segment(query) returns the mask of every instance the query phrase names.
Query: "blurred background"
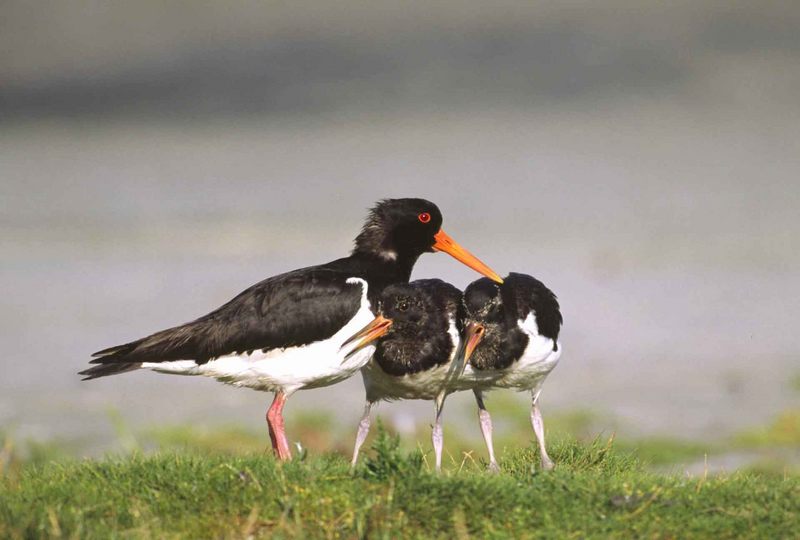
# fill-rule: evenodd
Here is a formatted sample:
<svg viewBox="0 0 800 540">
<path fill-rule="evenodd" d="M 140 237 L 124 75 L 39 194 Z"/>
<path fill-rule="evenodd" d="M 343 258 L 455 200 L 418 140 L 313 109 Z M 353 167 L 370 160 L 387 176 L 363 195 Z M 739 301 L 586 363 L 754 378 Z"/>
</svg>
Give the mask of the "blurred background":
<svg viewBox="0 0 800 540">
<path fill-rule="evenodd" d="M 77 376 L 93 351 L 201 316 L 264 277 L 346 255 L 369 207 L 380 197 L 427 197 L 441 206 L 447 232 L 500 272 L 521 271 L 538 276 L 558 294 L 564 311 L 563 357 L 541 394 L 546 423 L 634 441 L 668 441 L 701 449 L 684 457 L 688 467 L 711 447 L 720 467 L 735 468 L 777 448 L 796 465 L 800 451 L 800 321 L 800 31 L 800 4 L 789 2 L 676 1 L 402 3 L 386 2 L 56 2 L 44 4 L 10 0 L 0 6 L 0 342 L 0 430 L 20 440 L 72 446 L 79 455 L 96 455 L 125 443 L 122 434 L 182 425 L 199 431 L 237 427 L 267 445 L 263 414 L 272 396 L 205 381 L 140 372 L 86 383 Z M 307 447 L 323 421 L 344 448 L 350 445 L 364 395 L 358 376 L 340 385 L 297 394 L 286 409 L 289 423 L 312 418 L 296 435 Z M 377 408 L 387 427 L 426 440 L 433 405 L 402 401 Z M 488 401 L 501 431 L 527 442 L 527 398 L 495 394 Z M 471 395 L 449 399 L 445 425 L 484 455 Z M 440 276 L 462 288 L 478 276 L 443 255 L 427 255 L 416 265 L 414 278 Z"/>
</svg>

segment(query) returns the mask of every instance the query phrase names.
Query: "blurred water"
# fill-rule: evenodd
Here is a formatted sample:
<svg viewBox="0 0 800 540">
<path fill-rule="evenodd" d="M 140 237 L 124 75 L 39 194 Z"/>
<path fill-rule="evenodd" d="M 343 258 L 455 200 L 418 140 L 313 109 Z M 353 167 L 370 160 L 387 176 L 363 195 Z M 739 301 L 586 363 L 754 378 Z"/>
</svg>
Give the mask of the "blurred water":
<svg viewBox="0 0 800 540">
<path fill-rule="evenodd" d="M 562 362 L 544 388 L 543 405 L 546 412 L 588 408 L 622 431 L 719 438 L 799 404 L 790 382 L 800 371 L 800 339 L 792 326 L 800 315 L 799 250 L 800 166 L 800 11 L 796 4 L 699 1 L 643 4 L 626 0 L 570 3 L 534 2 L 352 3 L 194 4 L 60 2 L 45 8 L 11 0 L 0 18 L 0 336 L 0 429 L 13 429 L 20 437 L 84 439 L 96 451 L 113 437 L 107 410 L 117 409 L 136 426 L 177 422 L 239 422 L 261 429 L 269 396 L 208 381 L 139 372 L 82 384 L 77 375 L 92 352 L 204 314 L 256 281 L 289 269 L 330 260 L 347 253 L 368 207 L 381 197 L 421 196 L 440 204 L 448 232 L 502 273 L 514 270 L 535 274 L 558 292 L 565 315 Z M 361 382 L 356 378 L 331 388 L 300 393 L 289 404 L 287 415 L 303 409 L 328 411 L 350 428 L 361 410 Z M 422 257 L 414 277 L 441 276 L 462 288 L 477 276 L 442 254 Z M 430 420 L 429 403 L 399 403 L 381 408 L 403 425 Z M 448 400 L 448 422 L 474 422 L 469 395 Z"/>
<path fill-rule="evenodd" d="M 175 122 L 21 123 L 1 132 L 2 179 L 0 325 L 3 329 L 0 389 L 0 422 L 22 436 L 82 438 L 99 442 L 109 437 L 108 409 L 119 409 L 134 424 L 229 421 L 260 427 L 269 396 L 204 380 L 140 373 L 81 383 L 75 372 L 85 367 L 90 352 L 202 315 L 259 279 L 293 268 L 329 260 L 347 253 L 368 206 L 383 196 L 422 196 L 440 204 L 448 232 L 503 273 L 513 270 L 536 274 L 559 294 L 565 317 L 563 360 L 544 388 L 545 410 L 587 409 L 618 418 L 627 432 L 718 436 L 764 420 L 796 402 L 787 380 L 798 373 L 800 341 L 791 326 L 800 316 L 798 230 L 798 141 L 795 124 L 780 119 L 731 129 L 730 119 L 655 102 L 596 111 L 498 111 L 473 114 L 338 116 L 279 122 L 266 118 L 189 125 Z M 361 409 L 361 382 L 356 378 L 332 388 L 300 393 L 286 410 L 323 409 L 344 421 L 355 420 Z M 427 255 L 418 263 L 414 277 L 440 276 L 462 287 L 477 276 L 443 255 Z M 430 418 L 429 403 L 384 405 L 387 415 L 407 410 L 422 422 Z M 469 396 L 458 396 L 449 411 L 469 410 Z"/>
</svg>

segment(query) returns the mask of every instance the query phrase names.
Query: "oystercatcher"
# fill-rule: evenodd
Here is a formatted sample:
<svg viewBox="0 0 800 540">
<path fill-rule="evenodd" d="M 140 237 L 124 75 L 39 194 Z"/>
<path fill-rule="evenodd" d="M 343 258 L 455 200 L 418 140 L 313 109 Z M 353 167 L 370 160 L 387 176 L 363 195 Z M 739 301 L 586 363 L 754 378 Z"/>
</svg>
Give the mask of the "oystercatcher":
<svg viewBox="0 0 800 540">
<path fill-rule="evenodd" d="M 457 328 L 457 312 L 462 293 L 459 289 L 439 279 L 424 279 L 405 284 L 394 284 L 384 290 L 379 303 L 380 313 L 370 324 L 346 341 L 346 345 L 360 338 L 349 354 L 375 344 L 372 359 L 361 370 L 366 392 L 366 403 L 363 416 L 359 424 L 351 465 L 356 465 L 360 448 L 369 433 L 371 409 L 376 402 L 383 400 L 414 399 L 433 400 L 435 405 L 435 421 L 432 432 L 432 441 L 436 458 L 436 471 L 440 470 L 443 440 L 441 417 L 444 400 L 457 373 L 453 368 L 452 361 L 456 355 L 459 341 L 459 332 Z"/>
<path fill-rule="evenodd" d="M 297 390 L 327 386 L 351 376 L 369 360 L 373 348 L 364 348 L 353 354 L 341 347 L 346 339 L 373 318 L 371 307 L 386 285 L 408 281 L 417 258 L 424 252 L 443 251 L 498 283 L 502 279 L 488 267 L 460 246 L 441 230 L 442 216 L 436 205 L 423 199 L 390 199 L 381 201 L 371 210 L 350 256 L 321 265 L 296 270 L 267 279 L 249 288 L 218 309 L 189 323 L 161 331 L 144 338 L 97 352 L 91 362 L 97 365 L 81 372 L 85 380 L 147 368 L 163 373 L 207 376 L 232 385 L 274 392 L 275 398 L 266 415 L 273 448 L 280 459 L 289 459 L 291 455 L 284 429 L 282 410 L 288 397 Z"/>
<path fill-rule="evenodd" d="M 531 422 L 540 449 L 542 469 L 549 470 L 555 466 L 546 451 L 542 416 L 538 404 L 538 400 L 544 380 L 557 364 L 562 352 L 558 336 L 563 321 L 556 295 L 537 279 L 525 274 L 510 273 L 501 285 L 483 278 L 471 283 L 464 292 L 462 303 L 462 358 L 457 361 L 464 369 L 458 383 L 472 388 L 478 405 L 481 430 L 488 450 L 491 470 L 498 470 L 493 448 L 491 418 L 483 403 L 483 391 L 498 388 L 508 388 L 520 391 L 530 390 L 532 397 Z"/>
</svg>

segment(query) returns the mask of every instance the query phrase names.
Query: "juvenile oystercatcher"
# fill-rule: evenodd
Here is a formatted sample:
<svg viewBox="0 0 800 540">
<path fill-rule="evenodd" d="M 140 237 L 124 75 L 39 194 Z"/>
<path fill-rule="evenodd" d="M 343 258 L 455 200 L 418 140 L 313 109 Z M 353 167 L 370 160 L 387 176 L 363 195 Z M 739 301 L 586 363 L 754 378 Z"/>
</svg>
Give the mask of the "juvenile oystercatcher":
<svg viewBox="0 0 800 540">
<path fill-rule="evenodd" d="M 345 340 L 374 317 L 371 308 L 383 289 L 390 284 L 407 282 L 417 258 L 424 252 L 443 251 L 486 276 L 499 282 L 500 277 L 441 230 L 442 216 L 436 205 L 423 199 L 392 199 L 381 201 L 371 210 L 350 256 L 321 265 L 296 270 L 267 279 L 249 288 L 218 309 L 189 323 L 162 331 L 141 339 L 97 352 L 91 362 L 97 365 L 81 372 L 85 380 L 147 368 L 163 373 L 207 376 L 232 385 L 274 392 L 275 398 L 266 415 L 273 448 L 280 459 L 289 459 L 291 455 L 284 429 L 282 410 L 288 397 L 297 390 L 327 386 L 351 376 L 369 360 L 373 348 L 364 348 L 353 354 L 342 346 Z"/>
<path fill-rule="evenodd" d="M 433 400 L 435 405 L 435 421 L 432 432 L 432 441 L 435 453 L 437 472 L 441 467 L 443 438 L 441 420 L 442 408 L 451 383 L 457 374 L 452 365 L 458 346 L 457 312 L 462 293 L 459 289 L 439 279 L 424 279 L 405 284 L 394 284 L 384 290 L 379 301 L 380 313 L 372 322 L 345 343 L 348 344 L 360 338 L 351 352 L 375 345 L 372 360 L 361 370 L 366 392 L 366 403 L 363 416 L 359 424 L 351 465 L 356 465 L 360 448 L 369 433 L 371 409 L 376 402 L 383 400 L 414 399 Z"/>
<path fill-rule="evenodd" d="M 478 405 L 481 430 L 488 450 L 491 470 L 498 470 L 493 448 L 491 418 L 483 403 L 483 391 L 498 388 L 507 388 L 521 391 L 530 390 L 532 397 L 531 421 L 540 450 L 542 468 L 548 470 L 555 466 L 546 451 L 542 416 L 538 404 L 538 400 L 544 380 L 557 364 L 562 352 L 558 336 L 563 321 L 556 295 L 537 279 L 525 274 L 510 273 L 501 285 L 482 278 L 470 284 L 464 292 L 462 303 L 462 358 L 457 361 L 465 370 L 459 378 L 459 384 L 472 388 Z"/>
</svg>

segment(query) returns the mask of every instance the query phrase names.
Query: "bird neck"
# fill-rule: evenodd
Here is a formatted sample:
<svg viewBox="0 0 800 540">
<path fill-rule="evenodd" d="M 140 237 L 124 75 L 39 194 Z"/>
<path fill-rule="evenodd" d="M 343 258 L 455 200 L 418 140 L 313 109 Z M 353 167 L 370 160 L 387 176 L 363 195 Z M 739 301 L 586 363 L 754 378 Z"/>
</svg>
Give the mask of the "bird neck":
<svg viewBox="0 0 800 540">
<path fill-rule="evenodd" d="M 363 269 L 364 275 L 372 285 L 376 288 L 382 289 L 391 284 L 396 283 L 405 283 L 409 282 L 412 271 L 418 257 L 418 255 L 413 257 L 400 255 L 392 259 L 388 259 L 372 253 L 366 252 L 362 252 L 355 250 L 350 258 L 353 262 Z"/>
<path fill-rule="evenodd" d="M 387 267 L 395 267 L 398 272 L 406 274 L 405 282 L 409 279 L 414 265 L 424 249 L 416 244 L 399 241 L 396 235 L 389 231 L 379 222 L 369 221 L 355 239 L 355 245 L 351 255 L 369 259 L 373 259 Z"/>
<path fill-rule="evenodd" d="M 387 286 L 398 283 L 409 283 L 414 261 L 401 258 L 393 261 L 388 261 L 367 253 L 354 252 L 350 256 L 328 263 L 329 267 L 346 273 L 350 276 L 364 278 L 369 284 L 368 297 L 374 311 L 377 310 L 380 295 Z"/>
</svg>

